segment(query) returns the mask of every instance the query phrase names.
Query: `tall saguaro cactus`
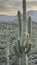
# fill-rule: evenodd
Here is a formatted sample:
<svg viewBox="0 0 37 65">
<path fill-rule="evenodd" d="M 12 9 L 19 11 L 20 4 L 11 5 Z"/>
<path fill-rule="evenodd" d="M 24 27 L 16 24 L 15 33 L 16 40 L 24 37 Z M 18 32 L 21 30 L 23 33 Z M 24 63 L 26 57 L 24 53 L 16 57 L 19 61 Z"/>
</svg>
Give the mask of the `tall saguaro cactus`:
<svg viewBox="0 0 37 65">
<path fill-rule="evenodd" d="M 26 59 L 26 55 L 29 56 L 28 54 L 30 53 L 30 49 L 31 49 L 31 43 L 29 38 L 29 33 L 26 34 L 27 37 L 26 38 L 25 42 L 23 44 L 24 46 L 21 45 L 22 42 L 21 38 L 18 39 L 18 48 L 16 47 L 16 45 L 14 45 L 14 51 L 15 51 L 15 54 L 19 58 L 19 61 L 20 61 L 19 65 L 26 65 L 26 60 L 28 60 Z M 21 33 L 20 33 L 21 34 Z M 25 44 L 24 44 L 25 43 Z M 20 60 L 21 59 L 21 60 Z"/>
<path fill-rule="evenodd" d="M 19 62 L 19 65 L 26 65 L 26 61 L 27 59 L 26 59 L 26 54 L 27 56 L 30 56 L 28 55 L 30 53 L 30 49 L 31 49 L 31 41 L 30 41 L 30 38 L 31 38 L 31 18 L 29 17 L 29 21 L 28 21 L 28 32 L 26 32 L 26 30 L 24 29 L 26 24 L 25 23 L 26 23 L 26 0 L 23 0 L 23 30 L 22 29 L 21 15 L 20 15 L 20 11 L 18 11 L 18 20 L 19 20 L 19 38 L 18 38 L 18 47 L 15 44 L 13 48 L 14 48 L 15 55 L 18 57 L 20 62 Z M 24 35 L 24 32 L 26 32 L 25 35 L 26 35 L 26 38 L 25 41 L 23 42 L 22 38 L 23 39 L 22 37 L 23 37 L 22 35 Z M 23 33 L 22 33 L 23 32 Z M 25 38 L 25 37 L 24 37 Z M 23 45 L 22 45 L 23 44 Z"/>
</svg>

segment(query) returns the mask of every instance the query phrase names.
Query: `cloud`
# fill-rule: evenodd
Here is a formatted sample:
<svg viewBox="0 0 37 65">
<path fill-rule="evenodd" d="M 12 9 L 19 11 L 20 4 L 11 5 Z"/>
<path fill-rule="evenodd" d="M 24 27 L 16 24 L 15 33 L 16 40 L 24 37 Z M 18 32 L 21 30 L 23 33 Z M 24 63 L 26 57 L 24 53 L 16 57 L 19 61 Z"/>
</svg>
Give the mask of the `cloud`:
<svg viewBox="0 0 37 65">
<path fill-rule="evenodd" d="M 12 14 L 10 15 L 16 14 L 17 11 L 21 9 L 22 6 L 21 1 L 22 0 L 18 1 L 20 0 L 16 1 L 18 0 L 14 1 L 16 0 L 0 0 L 0 14 L 3 14 L 1 13 L 6 14 Z"/>
<path fill-rule="evenodd" d="M 25 3 L 27 3 L 27 5 L 36 6 L 37 6 L 37 1 L 30 1 L 32 2 L 29 1 Z"/>
<path fill-rule="evenodd" d="M 5 14 L 9 14 L 7 15 L 12 14 L 10 15 L 16 14 L 18 10 L 22 11 L 22 0 L 0 0 L 0 14 L 4 13 Z M 36 9 L 37 9 L 37 0 L 26 0 L 27 10 Z"/>
<path fill-rule="evenodd" d="M 28 1 L 26 3 L 28 11 L 29 10 L 37 10 L 37 1 L 30 1 L 32 2 Z"/>
<path fill-rule="evenodd" d="M 25 0 L 30 2 L 34 1 L 37 1 L 37 0 Z"/>
</svg>

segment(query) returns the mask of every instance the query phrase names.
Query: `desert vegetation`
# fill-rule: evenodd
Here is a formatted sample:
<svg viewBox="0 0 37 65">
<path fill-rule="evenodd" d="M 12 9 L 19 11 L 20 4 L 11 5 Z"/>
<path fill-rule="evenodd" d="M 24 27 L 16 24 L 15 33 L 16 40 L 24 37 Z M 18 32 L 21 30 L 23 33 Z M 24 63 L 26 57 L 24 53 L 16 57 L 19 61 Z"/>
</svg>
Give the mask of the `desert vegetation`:
<svg viewBox="0 0 37 65">
<path fill-rule="evenodd" d="M 28 20 L 26 20 L 26 0 L 23 0 L 23 16 L 21 20 L 21 14 L 20 11 L 17 12 L 18 21 L 15 23 L 14 22 L 13 23 L 12 22 L 11 23 L 9 22 L 9 23 L 1 23 L 1 25 L 4 25 L 4 27 L 2 26 L 0 31 L 0 64 L 2 64 L 3 65 L 4 64 L 4 65 L 32 65 L 32 62 L 31 61 L 32 59 L 37 58 L 37 50 L 36 51 L 31 50 L 34 49 L 35 47 L 36 46 L 36 49 L 37 49 L 37 46 L 36 45 L 37 45 L 36 43 L 36 35 L 37 35 L 36 32 L 33 32 L 33 30 L 32 30 L 32 20 L 31 20 L 31 16 L 28 17 Z M 34 62 L 34 64 L 37 64 L 37 62 Z M 7 27 L 4 29 L 4 27 Z M 35 38 L 33 39 L 33 37 Z M 22 19 L 24 19 L 22 20 Z M 18 22 L 18 23 L 17 22 Z M 3 28 L 3 29 L 2 28 Z M 34 35 L 33 35 L 34 34 Z M 35 39 L 35 40 L 34 40 Z M 35 42 L 35 43 L 34 43 Z M 34 47 L 34 48 L 33 48 Z M 33 57 L 34 56 L 34 57 Z"/>
</svg>

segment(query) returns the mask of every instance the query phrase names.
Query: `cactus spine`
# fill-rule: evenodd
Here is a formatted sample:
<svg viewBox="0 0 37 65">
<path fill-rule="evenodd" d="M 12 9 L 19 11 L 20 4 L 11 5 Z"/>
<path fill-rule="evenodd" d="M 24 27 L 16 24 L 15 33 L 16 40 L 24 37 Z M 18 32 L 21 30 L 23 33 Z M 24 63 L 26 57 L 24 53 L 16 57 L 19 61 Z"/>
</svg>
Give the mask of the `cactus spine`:
<svg viewBox="0 0 37 65">
<path fill-rule="evenodd" d="M 29 17 L 29 21 L 28 21 L 28 32 L 26 32 L 26 30 L 25 30 L 25 25 L 26 25 L 26 0 L 23 0 L 23 27 L 22 27 L 22 24 L 21 24 L 22 22 L 21 21 L 20 11 L 18 11 L 18 20 L 19 20 L 19 39 L 18 39 L 18 49 L 15 44 L 13 48 L 14 48 L 15 54 L 18 57 L 20 62 L 19 62 L 19 65 L 26 65 L 26 61 L 27 59 L 26 59 L 26 54 L 28 56 L 28 53 L 30 53 L 30 49 L 31 49 L 31 41 L 30 41 L 30 37 L 31 37 L 31 18 Z M 26 40 L 23 42 L 23 40 L 22 40 L 23 38 L 22 38 L 22 35 L 24 35 L 24 32 L 26 32 L 27 34 L 26 34 Z M 23 42 L 23 45 L 22 45 L 22 42 Z M 24 44 L 24 43 L 26 43 Z M 23 28 L 23 29 L 22 29 Z M 22 33 L 23 32 L 23 33 Z M 25 38 L 25 37 L 24 37 Z M 21 59 L 21 60 L 20 59 Z"/>
</svg>

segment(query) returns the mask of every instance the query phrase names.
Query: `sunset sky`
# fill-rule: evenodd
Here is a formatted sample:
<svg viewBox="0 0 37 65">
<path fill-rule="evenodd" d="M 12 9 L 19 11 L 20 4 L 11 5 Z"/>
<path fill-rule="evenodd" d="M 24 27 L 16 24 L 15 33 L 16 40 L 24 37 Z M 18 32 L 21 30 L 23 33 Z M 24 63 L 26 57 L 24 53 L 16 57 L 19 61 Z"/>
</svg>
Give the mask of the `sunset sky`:
<svg viewBox="0 0 37 65">
<path fill-rule="evenodd" d="M 22 0 L 0 0 L 0 14 L 12 15 L 16 15 L 18 10 L 22 11 Z M 26 0 L 26 7 L 27 5 L 26 9 L 27 11 L 30 10 L 37 10 L 37 0 Z"/>
</svg>

